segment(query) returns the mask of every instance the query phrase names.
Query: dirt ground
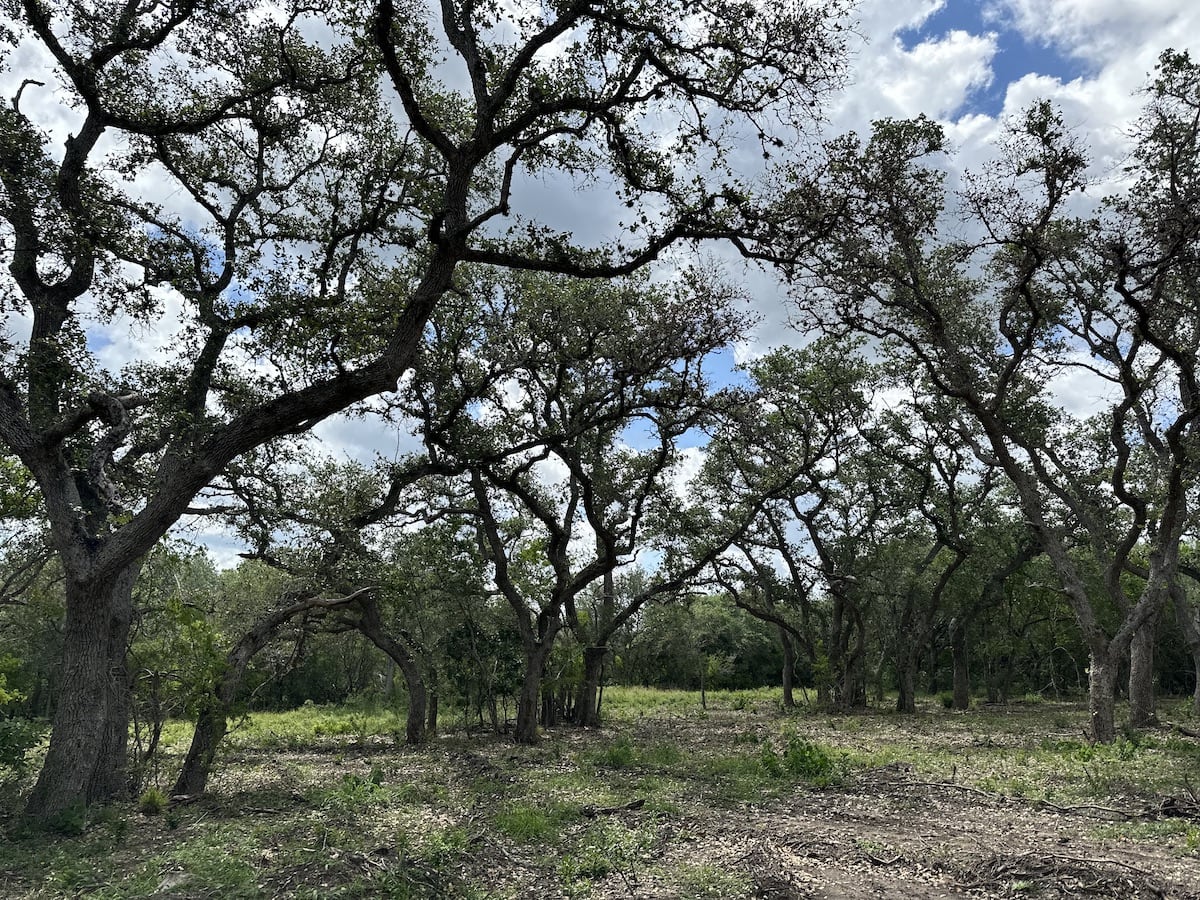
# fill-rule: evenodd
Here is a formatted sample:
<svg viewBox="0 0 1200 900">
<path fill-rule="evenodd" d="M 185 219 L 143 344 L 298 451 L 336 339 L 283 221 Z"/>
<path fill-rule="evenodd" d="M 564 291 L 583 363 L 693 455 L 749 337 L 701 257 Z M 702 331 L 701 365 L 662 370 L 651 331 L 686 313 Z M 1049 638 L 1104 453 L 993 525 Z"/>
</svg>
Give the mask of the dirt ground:
<svg viewBox="0 0 1200 900">
<path fill-rule="evenodd" d="M 626 716 L 599 730 L 555 729 L 536 747 L 517 747 L 502 736 L 450 734 L 419 748 L 398 747 L 388 735 L 323 736 L 243 734 L 233 740 L 207 796 L 174 803 L 163 816 L 111 809 L 78 836 L 0 838 L 0 897 L 365 898 L 726 898 L 861 900 L 868 898 L 1200 898 L 1200 808 L 1191 789 L 1200 741 L 1164 730 L 1115 747 L 1093 747 L 1080 738 L 1083 711 L 1072 707 L 903 718 L 879 713 L 855 718 L 792 716 L 751 708 Z M 759 761 L 784 753 L 789 740 L 826 747 L 838 766 L 828 779 L 786 778 Z"/>
<path fill-rule="evenodd" d="M 1097 811 L 1061 812 L 1015 800 L 1001 800 L 947 785 L 925 781 L 902 764 L 866 772 L 844 784 L 732 810 L 691 810 L 677 817 L 666 817 L 667 835 L 658 849 L 660 866 L 649 872 L 612 876 L 594 886 L 593 897 L 683 898 L 691 895 L 672 883 L 669 873 L 683 867 L 709 866 L 719 872 L 744 876 L 751 889 L 748 894 L 708 891 L 694 896 L 748 896 L 770 900 L 862 900 L 869 898 L 1011 898 L 1015 897 L 1200 898 L 1200 855 L 1183 855 L 1175 848 L 1126 839 L 1091 837 L 1093 827 L 1112 818 Z M 547 881 L 541 868 L 504 852 L 508 865 L 490 875 L 522 888 L 514 896 L 545 897 L 571 896 Z M 628 821 L 655 814 L 640 811 L 619 813 Z"/>
</svg>

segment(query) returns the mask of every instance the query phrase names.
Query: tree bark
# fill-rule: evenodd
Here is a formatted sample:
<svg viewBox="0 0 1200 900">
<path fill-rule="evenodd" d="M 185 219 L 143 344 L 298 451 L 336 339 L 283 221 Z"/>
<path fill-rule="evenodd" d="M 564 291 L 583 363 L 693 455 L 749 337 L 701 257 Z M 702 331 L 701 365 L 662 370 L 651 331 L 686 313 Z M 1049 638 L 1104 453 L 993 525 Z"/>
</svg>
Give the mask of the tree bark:
<svg viewBox="0 0 1200 900">
<path fill-rule="evenodd" d="M 549 641 L 545 641 L 526 651 L 525 669 L 520 692 L 518 698 L 518 708 L 513 740 L 522 744 L 534 744 L 539 740 L 538 724 L 541 707 L 541 685 L 545 666 L 548 659 L 553 639 L 552 633 Z"/>
<path fill-rule="evenodd" d="M 1189 602 L 1186 593 L 1181 585 L 1175 584 L 1171 587 L 1170 594 L 1177 620 L 1192 658 L 1196 680 L 1193 692 L 1193 714 L 1200 717 L 1200 622 L 1195 611 Z"/>
<path fill-rule="evenodd" d="M 794 643 L 784 627 L 779 627 L 778 631 L 783 652 L 783 663 L 781 676 L 783 703 L 784 709 L 794 709 L 796 705 L 794 697 L 794 673 L 796 656 Z"/>
<path fill-rule="evenodd" d="M 1115 690 L 1117 675 L 1117 667 L 1114 662 L 1093 652 L 1090 659 L 1089 680 L 1089 693 L 1090 735 L 1093 741 L 1100 743 L 1111 743 L 1115 738 Z"/>
<path fill-rule="evenodd" d="M 1134 727 L 1144 727 L 1157 723 L 1154 681 L 1154 655 L 1157 632 L 1158 614 L 1156 613 L 1137 630 L 1130 645 L 1130 668 L 1128 684 L 1130 707 L 1130 724 Z"/>
<path fill-rule="evenodd" d="M 417 660 L 405 645 L 383 629 L 381 618 L 377 604 L 369 597 L 360 602 L 361 613 L 357 623 L 358 630 L 397 664 L 405 681 L 409 697 L 406 719 L 406 743 L 410 745 L 420 744 L 424 740 L 427 709 L 427 692 L 423 674 Z"/>
<path fill-rule="evenodd" d="M 583 674 L 576 706 L 576 721 L 580 726 L 595 727 L 600 725 L 598 699 L 604 664 L 608 651 L 606 646 L 585 647 L 583 651 L 584 663 Z"/>
<path fill-rule="evenodd" d="M 439 702 L 439 692 L 436 680 L 428 692 L 428 702 L 426 714 L 426 734 L 436 734 L 438 726 Z"/>
<path fill-rule="evenodd" d="M 897 682 L 898 688 L 897 704 L 896 708 L 898 712 L 912 714 L 916 712 L 915 696 L 917 660 L 914 653 L 904 652 L 898 662 Z"/>
<path fill-rule="evenodd" d="M 955 620 L 951 633 L 951 645 L 953 664 L 953 709 L 958 710 L 967 710 L 970 705 L 970 689 L 969 662 L 967 646 L 967 623 L 960 618 Z"/>
<path fill-rule="evenodd" d="M 204 793 L 219 744 L 227 732 L 230 704 L 215 702 L 202 710 L 197 718 L 191 744 L 180 773 L 172 790 L 172 795 L 195 795 Z"/>
<path fill-rule="evenodd" d="M 62 655 L 62 678 L 48 755 L 24 810 L 27 817 L 48 821 L 68 810 L 117 799 L 128 795 L 127 749 L 130 712 L 130 689 L 126 655 L 132 615 L 132 588 L 141 566 L 140 560 L 126 567 L 110 580 L 99 584 L 68 579 Z"/>
</svg>

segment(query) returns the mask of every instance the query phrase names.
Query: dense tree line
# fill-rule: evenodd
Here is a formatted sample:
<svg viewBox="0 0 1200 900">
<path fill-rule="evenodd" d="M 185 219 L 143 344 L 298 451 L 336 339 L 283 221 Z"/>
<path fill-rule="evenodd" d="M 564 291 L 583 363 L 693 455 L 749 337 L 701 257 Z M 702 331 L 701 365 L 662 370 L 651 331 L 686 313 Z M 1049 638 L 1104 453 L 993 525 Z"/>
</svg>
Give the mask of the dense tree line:
<svg viewBox="0 0 1200 900">
<path fill-rule="evenodd" d="M 1094 739 L 1113 740 L 1118 681 L 1125 676 L 1133 726 L 1153 722 L 1155 685 L 1200 692 L 1200 566 L 1193 565 L 1199 329 L 1196 289 L 1200 71 L 1185 53 L 1163 54 L 1130 158 L 1128 190 L 1087 215 L 1074 214 L 1087 159 L 1054 109 L 1039 103 L 1011 125 L 995 166 L 956 196 L 944 190 L 942 129 L 928 120 L 878 123 L 872 136 L 797 144 L 815 102 L 838 79 L 843 9 L 831 4 L 767 13 L 750 4 L 563 4 L 542 16 L 474 5 L 343 4 L 319 16 L 305 6 L 98 2 L 59 12 L 27 0 L 10 3 L 16 46 L 37 47 L 61 78 L 57 92 L 26 80 L 0 112 L 3 311 L 29 324 L 0 343 L 0 487 L 6 543 L 0 566 L 0 689 L 7 763 L 19 761 L 40 717 L 53 723 L 47 755 L 25 809 L 37 819 L 123 795 L 150 776 L 168 716 L 197 722 L 176 792 L 202 792 L 229 723 L 245 708 L 401 693 L 410 744 L 441 727 L 441 709 L 530 743 L 546 725 L 600 722 L 606 682 L 709 687 L 779 682 L 785 707 L 804 689 L 825 708 L 848 711 L 895 689 L 899 711 L 914 712 L 920 681 L 957 707 L 1025 692 L 1087 693 Z M 805 330 L 802 349 L 777 349 L 728 374 L 720 368 L 752 325 L 726 275 L 690 249 L 713 240 L 774 265 L 788 284 Z M 522 190 L 548 174 L 626 212 L 615 234 L 588 244 L 547 227 L 522 206 Z M 418 451 L 367 465 L 328 459 L 309 431 L 343 411 L 410 435 Z M 183 518 L 220 522 L 244 541 L 246 562 L 228 572 L 167 536 Z M 128 325 L 174 332 L 168 344 L 115 373 L 103 369 L 100 350 Z M 1065 410 L 1055 384 L 1076 370 L 1093 379 L 1102 403 L 1087 419 Z M 758 173 L 735 172 L 733 149 L 749 140 L 785 159 Z M 46 103 L 71 109 L 72 132 L 60 151 L 38 117 Z M 666 139 L 646 122 L 675 122 Z"/>
</svg>

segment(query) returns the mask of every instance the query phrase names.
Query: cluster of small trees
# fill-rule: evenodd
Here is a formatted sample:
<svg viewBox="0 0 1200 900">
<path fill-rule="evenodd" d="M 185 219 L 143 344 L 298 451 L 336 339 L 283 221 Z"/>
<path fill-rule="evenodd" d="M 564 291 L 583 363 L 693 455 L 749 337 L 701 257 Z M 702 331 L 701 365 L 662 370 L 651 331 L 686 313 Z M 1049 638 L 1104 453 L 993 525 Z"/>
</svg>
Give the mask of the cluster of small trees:
<svg viewBox="0 0 1200 900">
<path fill-rule="evenodd" d="M 58 84 L 23 79 L 0 111 L 0 251 L 6 262 L 0 398 L 6 619 L 61 591 L 57 663 L 42 688 L 54 729 L 27 812 L 38 819 L 122 794 L 153 752 L 164 715 L 184 711 L 198 723 L 177 791 L 201 791 L 230 716 L 278 651 L 354 632 L 389 659 L 406 685 L 409 741 L 435 725 L 444 689 L 498 726 L 511 696 L 518 741 L 562 714 L 595 724 L 605 671 L 637 659 L 634 636 L 691 594 L 720 595 L 777 632 L 788 703 L 800 670 L 831 708 L 855 707 L 892 672 L 903 710 L 913 709 L 918 673 L 939 671 L 939 646 L 951 648 L 956 703 L 966 704 L 971 646 L 979 653 L 1004 619 L 1022 635 L 1067 603 L 1086 651 L 1094 737 L 1112 739 L 1114 687 L 1128 653 L 1135 724 L 1153 715 L 1154 621 L 1169 600 L 1197 659 L 1200 636 L 1183 582 L 1195 467 L 1197 301 L 1195 285 L 1198 70 L 1185 54 L 1164 54 L 1132 159 L 1129 191 L 1087 219 L 1067 215 L 1086 162 L 1051 109 L 1039 105 L 1015 126 L 991 177 L 971 182 L 962 200 L 979 233 L 969 241 L 942 236 L 949 212 L 934 158 L 943 136 L 929 121 L 881 123 L 865 145 L 852 136 L 811 148 L 797 137 L 839 72 L 844 11 L 838 4 L 566 3 L 533 11 L 504 4 L 341 2 L 320 13 L 303 4 L 95 0 L 60 10 L 27 0 L 12 5 L 11 45 L 44 63 Z M 726 278 L 688 249 L 713 240 L 778 266 L 818 341 L 755 360 L 737 381 L 713 370 L 750 327 Z M 324 460 L 303 437 L 325 418 L 344 412 L 413 433 L 421 450 L 368 466 Z M 242 535 L 257 566 L 222 576 L 161 549 L 163 537 L 184 518 L 219 520 Z M 593 242 L 548 226 L 527 199 L 541 177 L 582 192 L 610 219 Z M 1062 410 L 1054 380 L 1075 369 L 1090 373 L 1111 403 L 1087 421 Z M 715 619 L 695 634 L 701 680 L 721 671 Z M 773 169 L 745 172 L 747 145 L 784 158 Z M 206 602 L 241 580 L 252 603 Z M 141 354 L 113 350 L 150 336 Z M 704 465 L 684 478 L 690 449 Z M 569 635 L 571 663 L 555 661 Z"/>
</svg>

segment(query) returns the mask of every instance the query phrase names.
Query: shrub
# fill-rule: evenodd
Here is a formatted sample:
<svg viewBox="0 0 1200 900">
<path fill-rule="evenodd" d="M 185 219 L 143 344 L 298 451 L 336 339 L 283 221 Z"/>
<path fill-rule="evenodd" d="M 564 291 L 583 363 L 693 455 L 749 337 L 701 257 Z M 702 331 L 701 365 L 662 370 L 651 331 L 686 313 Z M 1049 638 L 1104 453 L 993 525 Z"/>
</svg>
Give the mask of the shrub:
<svg viewBox="0 0 1200 900">
<path fill-rule="evenodd" d="M 138 808 L 141 813 L 148 816 L 160 814 L 167 808 L 169 801 L 164 792 L 155 787 L 150 787 L 141 794 L 138 800 Z"/>
<path fill-rule="evenodd" d="M 792 734 L 789 738 L 782 762 L 787 771 L 796 777 L 815 782 L 827 782 L 835 775 L 836 765 L 826 748 Z"/>
</svg>

